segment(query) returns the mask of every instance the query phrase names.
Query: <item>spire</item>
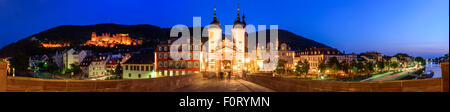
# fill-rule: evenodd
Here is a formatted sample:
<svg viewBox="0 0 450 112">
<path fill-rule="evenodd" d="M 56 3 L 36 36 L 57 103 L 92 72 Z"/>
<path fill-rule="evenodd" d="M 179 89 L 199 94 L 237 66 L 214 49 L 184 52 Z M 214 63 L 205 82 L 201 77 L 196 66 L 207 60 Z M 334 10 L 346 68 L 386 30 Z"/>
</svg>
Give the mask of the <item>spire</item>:
<svg viewBox="0 0 450 112">
<path fill-rule="evenodd" d="M 239 3 L 237 3 L 237 9 L 238 13 L 237 11 L 237 17 L 234 22 L 233 24 L 233 28 L 234 27 L 239 24 L 240 25 L 242 25 L 242 23 L 240 19 L 240 13 L 239 15 L 240 8 L 239 7 Z"/>
<path fill-rule="evenodd" d="M 216 11 L 216 4 L 214 4 L 214 13 L 213 22 L 210 24 L 216 24 L 220 26 L 220 23 L 217 18 Z"/>
<path fill-rule="evenodd" d="M 245 25 L 246 24 L 245 19 L 245 13 L 243 9 L 242 23 Z"/>
<path fill-rule="evenodd" d="M 217 21 L 216 9 L 216 5 L 214 8 L 214 17 L 213 21 Z"/>
<path fill-rule="evenodd" d="M 239 11 L 240 13 L 239 3 L 237 3 L 237 17 L 235 21 L 235 22 L 239 21 L 240 23 L 240 16 Z"/>
</svg>

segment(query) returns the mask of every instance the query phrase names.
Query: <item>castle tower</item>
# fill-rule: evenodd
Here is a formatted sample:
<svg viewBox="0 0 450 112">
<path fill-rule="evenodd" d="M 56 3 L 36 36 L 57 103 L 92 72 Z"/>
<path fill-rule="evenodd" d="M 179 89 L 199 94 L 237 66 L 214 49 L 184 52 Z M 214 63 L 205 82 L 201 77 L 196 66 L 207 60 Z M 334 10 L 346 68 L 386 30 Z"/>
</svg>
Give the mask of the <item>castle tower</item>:
<svg viewBox="0 0 450 112">
<path fill-rule="evenodd" d="M 235 61 L 234 65 L 237 67 L 233 67 L 239 71 L 243 69 L 245 58 L 245 32 L 246 34 L 245 24 L 242 22 L 241 21 L 239 13 L 239 6 L 237 10 L 238 11 L 237 16 L 233 24 L 232 33 L 232 37 L 234 42 L 235 48 Z M 244 16 L 243 19 L 245 18 Z"/>
<path fill-rule="evenodd" d="M 95 41 L 94 42 L 97 40 L 97 36 L 96 32 L 92 32 L 91 37 L 91 41 Z"/>
<path fill-rule="evenodd" d="M 208 56 L 207 62 L 208 66 L 207 71 L 217 71 L 220 66 L 216 66 L 216 60 L 220 57 L 216 57 L 216 53 L 218 45 L 219 46 L 221 46 L 222 40 L 222 30 L 220 27 L 220 23 L 217 18 L 216 12 L 216 8 L 214 8 L 214 15 L 213 22 L 209 25 L 208 32 L 208 52 L 207 50 Z"/>
</svg>

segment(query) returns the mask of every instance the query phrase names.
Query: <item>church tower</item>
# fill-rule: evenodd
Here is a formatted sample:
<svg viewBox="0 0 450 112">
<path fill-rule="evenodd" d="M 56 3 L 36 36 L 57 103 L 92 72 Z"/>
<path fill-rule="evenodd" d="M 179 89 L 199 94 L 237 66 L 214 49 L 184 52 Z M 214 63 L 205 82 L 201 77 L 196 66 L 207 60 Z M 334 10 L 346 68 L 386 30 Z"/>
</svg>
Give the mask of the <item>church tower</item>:
<svg viewBox="0 0 450 112">
<path fill-rule="evenodd" d="M 238 10 L 237 17 L 233 24 L 232 33 L 232 37 L 234 42 L 235 48 L 235 63 L 236 67 L 233 67 L 238 70 L 242 70 L 244 65 L 245 57 L 245 32 L 246 34 L 245 23 L 244 25 L 245 20 L 241 21 L 239 13 L 240 10 L 238 5 L 238 7 L 237 12 Z M 242 18 L 245 19 L 245 16 Z"/>
<path fill-rule="evenodd" d="M 222 29 L 221 29 L 219 20 L 217 18 L 216 12 L 216 8 L 214 8 L 214 15 L 213 22 L 209 25 L 208 32 L 208 49 L 207 54 L 208 52 L 208 56 L 207 63 L 208 61 L 208 66 L 207 70 L 210 71 L 217 71 L 217 68 L 220 68 L 220 66 L 216 66 L 216 53 L 218 46 L 222 46 Z"/>
</svg>

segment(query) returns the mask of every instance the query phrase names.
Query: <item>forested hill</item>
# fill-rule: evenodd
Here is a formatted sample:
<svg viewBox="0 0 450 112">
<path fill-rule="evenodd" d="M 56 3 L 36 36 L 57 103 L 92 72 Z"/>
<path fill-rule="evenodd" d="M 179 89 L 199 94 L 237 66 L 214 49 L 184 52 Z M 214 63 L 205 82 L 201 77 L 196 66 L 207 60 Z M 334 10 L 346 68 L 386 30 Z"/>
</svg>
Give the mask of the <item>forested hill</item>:
<svg viewBox="0 0 450 112">
<path fill-rule="evenodd" d="M 168 39 L 170 32 L 170 28 L 162 28 L 157 26 L 140 24 L 142 25 L 129 25 L 107 24 L 97 24 L 95 25 L 65 25 L 52 28 L 36 34 L 30 36 L 11 44 L 7 45 L 0 50 L 0 57 L 10 57 L 14 56 L 18 53 L 23 53 L 29 56 L 48 52 L 52 52 L 59 49 L 46 49 L 42 48 L 39 42 L 42 41 L 65 42 L 70 42 L 72 47 L 77 47 L 84 43 L 91 38 L 91 33 L 95 32 L 99 35 L 102 33 L 108 33 L 112 34 L 119 33 L 128 33 L 131 38 L 143 40 L 144 45 L 141 47 L 149 48 L 153 48 L 160 42 Z M 330 47 L 326 45 L 306 38 L 292 33 L 288 31 L 284 30 L 279 30 L 279 41 L 286 43 L 294 50 L 303 49 L 311 47 Z M 266 32 L 268 33 L 271 31 L 267 30 Z"/>
</svg>

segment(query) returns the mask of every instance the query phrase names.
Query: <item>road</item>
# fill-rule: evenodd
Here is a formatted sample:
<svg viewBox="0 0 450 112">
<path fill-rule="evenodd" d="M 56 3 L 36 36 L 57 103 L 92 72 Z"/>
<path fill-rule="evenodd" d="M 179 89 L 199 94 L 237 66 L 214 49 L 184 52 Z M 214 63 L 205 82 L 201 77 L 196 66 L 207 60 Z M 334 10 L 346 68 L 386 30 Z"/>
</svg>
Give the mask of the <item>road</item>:
<svg viewBox="0 0 450 112">
<path fill-rule="evenodd" d="M 185 87 L 174 90 L 176 92 L 275 92 L 275 91 L 247 81 L 239 79 L 222 80 L 218 79 L 202 79 L 202 80 L 195 83 L 191 85 L 189 85 Z"/>
</svg>

